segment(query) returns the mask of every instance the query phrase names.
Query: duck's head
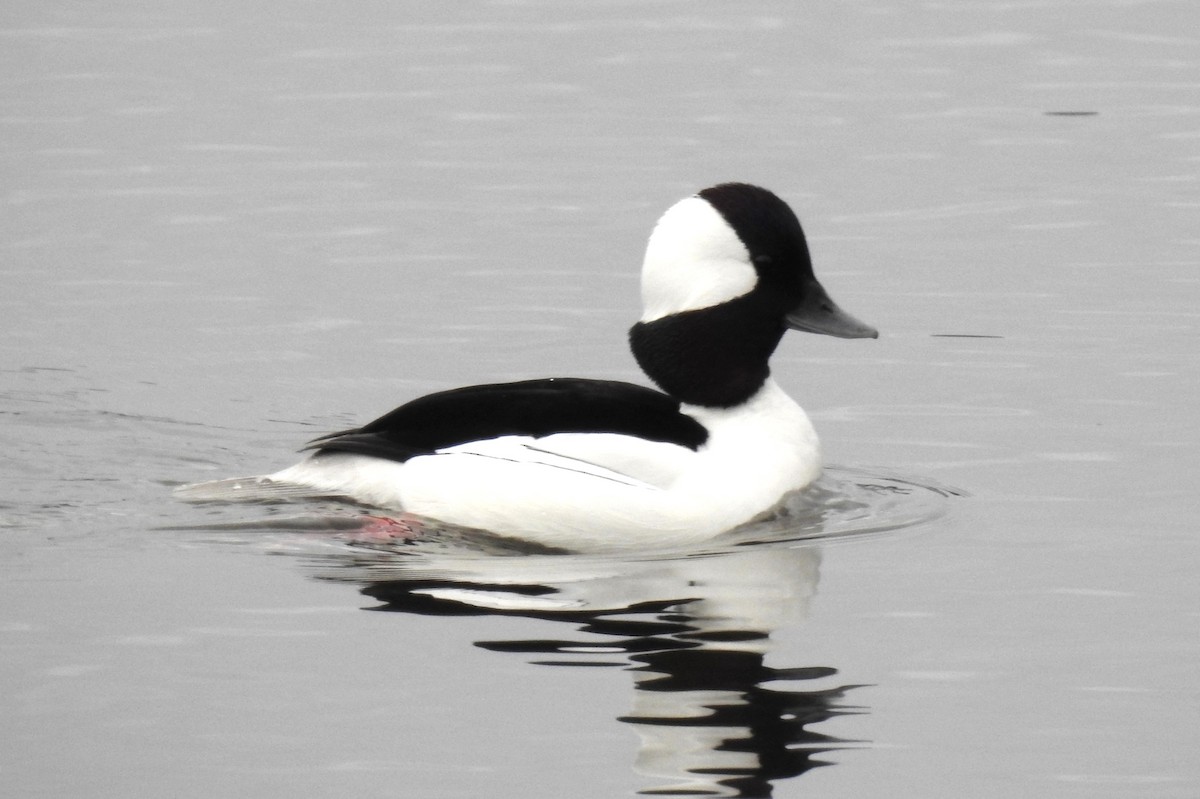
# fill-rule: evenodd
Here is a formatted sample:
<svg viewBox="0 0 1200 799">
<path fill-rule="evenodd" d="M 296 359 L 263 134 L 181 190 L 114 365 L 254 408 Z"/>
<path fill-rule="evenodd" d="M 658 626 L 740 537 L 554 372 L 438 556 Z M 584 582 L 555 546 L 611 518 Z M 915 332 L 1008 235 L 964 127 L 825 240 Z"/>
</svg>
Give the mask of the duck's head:
<svg viewBox="0 0 1200 799">
<path fill-rule="evenodd" d="M 728 183 L 713 186 L 675 204 L 662 216 L 649 239 L 642 271 L 643 316 L 631 331 L 631 346 L 642 369 L 665 391 L 690 404 L 728 407 L 744 401 L 757 392 L 770 373 L 766 363 L 787 328 L 846 338 L 876 338 L 878 331 L 838 308 L 815 277 L 802 227 L 790 207 L 770 191 L 748 184 Z"/>
</svg>

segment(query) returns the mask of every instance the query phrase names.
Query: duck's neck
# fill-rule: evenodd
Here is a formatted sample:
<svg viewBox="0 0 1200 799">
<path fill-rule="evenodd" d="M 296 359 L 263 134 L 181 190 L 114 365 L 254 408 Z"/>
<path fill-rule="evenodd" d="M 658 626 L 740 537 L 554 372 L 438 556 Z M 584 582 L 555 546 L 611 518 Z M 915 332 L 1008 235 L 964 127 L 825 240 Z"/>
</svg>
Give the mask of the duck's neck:
<svg viewBox="0 0 1200 799">
<path fill-rule="evenodd" d="M 630 330 L 630 345 L 637 362 L 650 379 L 664 391 L 685 404 L 723 408 L 739 405 L 754 396 L 770 376 L 768 361 L 785 331 L 782 322 L 767 315 L 750 314 L 739 299 L 720 305 L 637 323 Z"/>
</svg>

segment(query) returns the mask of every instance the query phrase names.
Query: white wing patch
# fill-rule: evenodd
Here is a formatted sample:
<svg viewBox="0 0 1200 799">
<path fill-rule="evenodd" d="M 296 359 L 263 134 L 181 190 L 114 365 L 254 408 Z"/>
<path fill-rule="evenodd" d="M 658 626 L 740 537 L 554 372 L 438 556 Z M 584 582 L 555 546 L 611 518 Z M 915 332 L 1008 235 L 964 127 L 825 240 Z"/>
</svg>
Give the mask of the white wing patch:
<svg viewBox="0 0 1200 799">
<path fill-rule="evenodd" d="M 667 489 L 696 454 L 682 446 L 611 433 L 562 433 L 543 437 L 509 436 L 483 441 L 471 442 L 440 450 L 434 457 L 445 455 L 471 455 L 529 465 L 536 465 L 608 480 L 632 487 L 653 490 Z"/>
</svg>

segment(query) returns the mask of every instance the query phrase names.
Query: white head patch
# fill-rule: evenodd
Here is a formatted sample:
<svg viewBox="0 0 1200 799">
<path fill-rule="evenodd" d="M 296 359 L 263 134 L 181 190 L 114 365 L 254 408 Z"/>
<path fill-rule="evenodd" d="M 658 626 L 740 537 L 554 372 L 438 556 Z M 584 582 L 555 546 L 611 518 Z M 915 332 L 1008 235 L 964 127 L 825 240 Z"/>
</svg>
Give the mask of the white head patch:
<svg viewBox="0 0 1200 799">
<path fill-rule="evenodd" d="M 714 306 L 748 293 L 757 284 L 757 274 L 749 259 L 749 252 L 725 219 L 705 199 L 695 196 L 680 201 L 666 211 L 657 224 L 649 239 L 642 270 L 643 322 L 649 322 L 672 314 Z"/>
</svg>

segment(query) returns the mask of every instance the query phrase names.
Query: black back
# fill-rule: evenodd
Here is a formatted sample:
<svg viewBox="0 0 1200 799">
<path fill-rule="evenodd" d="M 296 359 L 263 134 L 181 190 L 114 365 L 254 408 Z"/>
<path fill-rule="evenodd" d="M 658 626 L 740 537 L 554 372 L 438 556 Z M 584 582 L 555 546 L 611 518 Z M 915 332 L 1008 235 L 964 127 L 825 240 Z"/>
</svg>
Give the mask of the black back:
<svg viewBox="0 0 1200 799">
<path fill-rule="evenodd" d="M 551 378 L 501 384 L 490 384 L 453 389 L 420 397 L 357 429 L 332 434 L 314 440 L 306 448 L 320 453 L 349 452 L 402 462 L 450 446 L 507 435 L 545 436 L 555 433 L 619 433 L 696 449 L 707 440 L 707 430 L 695 419 L 679 412 L 680 402 L 662 393 L 624 382 L 570 378 Z"/>
</svg>

